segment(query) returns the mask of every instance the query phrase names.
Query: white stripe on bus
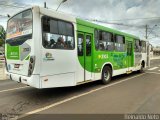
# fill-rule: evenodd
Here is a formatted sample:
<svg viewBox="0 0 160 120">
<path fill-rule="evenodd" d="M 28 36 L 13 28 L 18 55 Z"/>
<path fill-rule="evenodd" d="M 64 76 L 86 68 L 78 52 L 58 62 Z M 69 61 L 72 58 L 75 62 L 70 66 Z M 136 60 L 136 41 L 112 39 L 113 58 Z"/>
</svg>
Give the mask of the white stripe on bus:
<svg viewBox="0 0 160 120">
<path fill-rule="evenodd" d="M 38 113 L 45 110 L 49 109 L 62 104 L 70 101 L 81 97 L 95 92 L 109 87 L 116 85 L 121 83 L 132 79 L 135 78 L 139 77 L 147 73 L 145 73 L 132 77 L 119 81 L 105 86 L 92 90 L 88 92 L 83 93 L 69 98 L 63 100 L 49 105 L 35 110 L 31 111 L 20 116 L 19 117 L 18 119 L 26 117 L 33 114 Z"/>
</svg>

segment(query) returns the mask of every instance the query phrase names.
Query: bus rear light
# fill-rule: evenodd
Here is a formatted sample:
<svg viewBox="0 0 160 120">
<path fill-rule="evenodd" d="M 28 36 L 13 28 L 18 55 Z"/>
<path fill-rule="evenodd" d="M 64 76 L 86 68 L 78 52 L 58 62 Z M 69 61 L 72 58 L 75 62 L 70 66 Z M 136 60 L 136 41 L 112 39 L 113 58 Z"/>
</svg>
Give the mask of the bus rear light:
<svg viewBox="0 0 160 120">
<path fill-rule="evenodd" d="M 29 78 L 32 74 L 34 69 L 35 61 L 35 57 L 33 56 L 31 56 L 30 59 L 28 72 L 28 74 Z"/>
<path fill-rule="evenodd" d="M 32 72 L 29 68 L 28 73 L 29 78 L 32 74 Z"/>
<path fill-rule="evenodd" d="M 30 61 L 30 63 L 34 63 L 34 60 L 31 56 Z"/>
<path fill-rule="evenodd" d="M 33 68 L 32 64 L 29 64 L 29 69 L 33 69 Z"/>
</svg>

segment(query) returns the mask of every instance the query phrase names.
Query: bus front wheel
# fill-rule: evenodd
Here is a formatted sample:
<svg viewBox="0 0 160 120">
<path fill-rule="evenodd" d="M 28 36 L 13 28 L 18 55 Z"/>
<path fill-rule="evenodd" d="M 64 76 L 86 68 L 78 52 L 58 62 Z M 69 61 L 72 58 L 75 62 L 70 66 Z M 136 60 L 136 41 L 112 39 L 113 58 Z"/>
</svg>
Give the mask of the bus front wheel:
<svg viewBox="0 0 160 120">
<path fill-rule="evenodd" d="M 109 66 L 105 66 L 103 69 L 102 74 L 102 82 L 103 84 L 107 84 L 111 81 L 112 75 L 112 71 L 110 67 Z"/>
</svg>

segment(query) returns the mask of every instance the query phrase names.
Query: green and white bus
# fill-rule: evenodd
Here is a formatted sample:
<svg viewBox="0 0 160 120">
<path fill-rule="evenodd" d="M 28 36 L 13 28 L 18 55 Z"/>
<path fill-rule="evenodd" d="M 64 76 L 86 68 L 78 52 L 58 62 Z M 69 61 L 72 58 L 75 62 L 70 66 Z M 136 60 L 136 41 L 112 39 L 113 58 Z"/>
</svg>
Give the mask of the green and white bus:
<svg viewBox="0 0 160 120">
<path fill-rule="evenodd" d="M 6 42 L 5 47 L 5 51 L 7 74 L 10 79 L 19 82 L 23 83 L 36 88 L 48 88 L 57 87 L 74 86 L 85 83 L 93 81 L 100 80 L 105 84 L 109 82 L 113 76 L 116 76 L 121 74 L 130 73 L 134 71 L 142 71 L 146 67 L 147 59 L 147 49 L 148 43 L 144 41 L 141 41 L 138 37 L 102 26 L 85 21 L 68 15 L 44 8 L 36 6 L 25 10 L 24 10 L 16 14 L 8 20 Z"/>
</svg>

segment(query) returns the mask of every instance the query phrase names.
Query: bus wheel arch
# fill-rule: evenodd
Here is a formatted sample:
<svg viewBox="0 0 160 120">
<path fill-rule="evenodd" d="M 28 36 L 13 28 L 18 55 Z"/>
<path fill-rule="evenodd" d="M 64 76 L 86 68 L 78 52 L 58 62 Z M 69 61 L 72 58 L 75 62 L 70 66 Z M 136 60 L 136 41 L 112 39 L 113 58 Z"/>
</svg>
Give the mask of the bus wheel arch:
<svg viewBox="0 0 160 120">
<path fill-rule="evenodd" d="M 103 84 L 108 84 L 111 80 L 113 72 L 113 69 L 111 64 L 106 64 L 101 68 L 103 68 L 101 74 L 101 80 Z"/>
</svg>

